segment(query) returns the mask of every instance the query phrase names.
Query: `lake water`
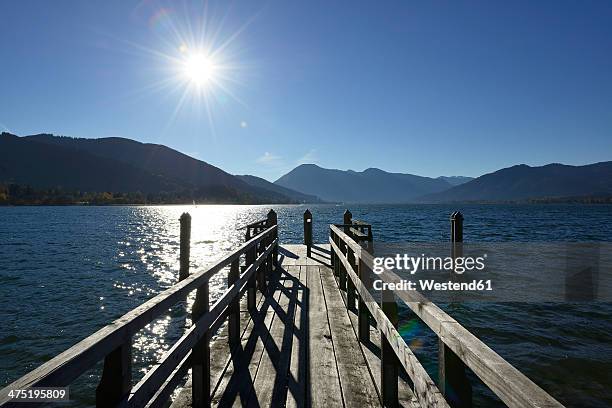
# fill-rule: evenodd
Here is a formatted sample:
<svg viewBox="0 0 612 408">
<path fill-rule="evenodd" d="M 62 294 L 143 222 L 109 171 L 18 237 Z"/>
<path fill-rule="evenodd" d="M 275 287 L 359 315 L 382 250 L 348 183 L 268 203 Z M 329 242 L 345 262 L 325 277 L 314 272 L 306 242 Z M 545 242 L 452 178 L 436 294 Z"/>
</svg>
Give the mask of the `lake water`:
<svg viewBox="0 0 612 408">
<path fill-rule="evenodd" d="M 192 214 L 192 270 L 200 268 L 243 242 L 243 232 L 236 228 L 266 216 L 269 206 L 197 206 L 127 207 L 0 207 L 0 386 L 6 385 L 176 282 L 178 274 L 179 215 L 186 210 Z M 591 302 L 587 303 L 488 303 L 453 306 L 449 312 L 498 353 L 567 406 L 612 407 L 612 307 L 611 303 Z M 467 205 L 454 207 L 445 205 L 361 206 L 351 206 L 354 217 L 372 223 L 375 241 L 449 241 L 449 214 L 458 208 L 465 216 L 464 240 L 474 242 L 539 241 L 612 241 L 612 205 Z M 177 305 L 168 314 L 148 326 L 134 340 L 135 378 L 140 378 L 150 365 L 181 335 L 189 321 L 186 305 Z M 402 333 L 435 379 L 437 342 L 429 330 L 402 310 Z M 278 214 L 281 243 L 301 243 L 303 234 L 302 215 L 306 206 L 273 206 Z M 314 218 L 315 242 L 327 242 L 328 223 L 342 221 L 343 207 L 332 205 L 310 205 Z M 70 389 L 75 406 L 92 405 L 100 365 L 81 377 Z M 497 406 L 496 400 L 477 383 L 475 391 L 479 405 Z M 226 283 L 220 273 L 213 283 L 213 300 Z"/>
</svg>

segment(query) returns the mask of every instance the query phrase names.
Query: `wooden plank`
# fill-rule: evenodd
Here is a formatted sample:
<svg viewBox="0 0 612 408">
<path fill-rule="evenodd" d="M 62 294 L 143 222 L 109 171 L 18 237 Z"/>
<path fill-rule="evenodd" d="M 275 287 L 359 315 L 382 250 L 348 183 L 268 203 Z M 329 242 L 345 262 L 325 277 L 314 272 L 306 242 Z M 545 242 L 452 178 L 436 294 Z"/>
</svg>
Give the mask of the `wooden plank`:
<svg viewBox="0 0 612 408">
<path fill-rule="evenodd" d="M 328 320 L 319 266 L 307 266 L 309 297 L 309 303 L 308 326 L 309 330 L 308 343 L 308 355 L 310 383 L 307 383 L 307 406 L 318 407 L 343 407 L 342 393 L 338 375 L 331 333 Z"/>
<path fill-rule="evenodd" d="M 380 406 L 379 398 L 358 341 L 346 311 L 346 306 L 341 296 L 340 291 L 333 276 L 331 269 L 321 267 L 320 270 L 323 289 L 336 359 L 344 402 L 347 407 L 357 407 L 362 406 L 367 407 Z"/>
<path fill-rule="evenodd" d="M 295 313 L 291 356 L 289 372 L 287 378 L 287 389 L 286 408 L 292 408 L 302 407 L 306 406 L 306 391 L 308 371 L 307 359 L 308 337 L 308 326 L 309 296 L 307 292 L 308 280 L 308 276 L 305 265 L 294 267 L 300 270 L 300 287 L 297 293 L 297 300 Z"/>
<path fill-rule="evenodd" d="M 281 406 L 286 402 L 287 392 L 287 379 L 292 351 L 294 317 L 297 298 L 297 292 L 300 286 L 300 266 L 292 266 L 281 272 L 277 286 L 280 296 L 277 304 L 273 305 L 276 315 L 270 327 L 268 341 L 264 342 L 265 350 L 262 356 L 254 383 L 254 390 L 257 397 L 257 405 L 264 407 L 270 406 L 274 407 Z"/>
</svg>

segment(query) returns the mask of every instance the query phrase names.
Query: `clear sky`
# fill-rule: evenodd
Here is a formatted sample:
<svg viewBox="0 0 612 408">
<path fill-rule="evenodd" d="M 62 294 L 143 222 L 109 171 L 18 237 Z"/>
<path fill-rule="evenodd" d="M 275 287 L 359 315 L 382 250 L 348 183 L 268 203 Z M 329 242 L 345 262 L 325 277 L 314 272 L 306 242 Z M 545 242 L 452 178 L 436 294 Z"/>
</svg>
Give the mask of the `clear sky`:
<svg viewBox="0 0 612 408">
<path fill-rule="evenodd" d="M 182 2 L 138 1 L 0 1 L 0 128 L 21 135 L 44 132 L 79 137 L 120 136 L 169 146 L 237 174 L 254 174 L 273 180 L 300 163 L 313 162 L 325 167 L 360 170 L 370 167 L 429 176 L 448 175 L 478 175 L 519 163 L 538 165 L 554 162 L 578 164 L 612 160 L 612 1 L 306 1 Z M 195 62 L 198 75 L 191 74 Z"/>
</svg>

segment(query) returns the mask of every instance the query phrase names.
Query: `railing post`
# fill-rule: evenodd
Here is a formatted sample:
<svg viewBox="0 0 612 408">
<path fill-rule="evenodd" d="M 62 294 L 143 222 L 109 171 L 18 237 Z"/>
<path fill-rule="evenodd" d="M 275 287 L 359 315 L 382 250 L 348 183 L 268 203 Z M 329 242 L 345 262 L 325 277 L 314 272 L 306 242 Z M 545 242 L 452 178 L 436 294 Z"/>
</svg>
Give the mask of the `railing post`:
<svg viewBox="0 0 612 408">
<path fill-rule="evenodd" d="M 179 281 L 183 280 L 189 276 L 190 248 L 191 222 L 191 217 L 189 213 L 183 213 L 180 217 L 180 260 Z"/>
<path fill-rule="evenodd" d="M 249 279 L 247 283 L 247 306 L 249 310 L 254 310 L 256 306 L 256 288 L 255 273 Z M 257 247 L 258 246 L 254 245 L 246 251 L 245 258 L 245 271 L 252 264 L 256 261 L 256 255 Z"/>
<path fill-rule="evenodd" d="M 368 343 L 370 340 L 370 312 L 362 296 L 359 296 L 358 315 L 357 313 L 358 318 L 359 340 L 363 343 Z M 365 286 L 366 290 L 370 290 L 370 276 L 367 265 L 363 260 L 363 257 L 359 257 L 357 261 L 357 272 L 361 282 Z"/>
<path fill-rule="evenodd" d="M 338 255 L 335 250 L 334 251 L 332 247 L 333 270 L 333 272 L 335 276 L 337 281 L 339 280 L 339 277 L 341 265 Z M 339 238 L 337 234 L 330 228 L 330 232 L 333 242 L 337 245 L 335 246 L 339 246 Z"/>
<path fill-rule="evenodd" d="M 347 209 L 346 209 L 343 215 L 344 232 L 348 235 L 350 236 L 350 226 L 348 225 L 352 224 L 352 213 Z"/>
<path fill-rule="evenodd" d="M 102 376 L 99 384 L 96 389 L 96 407 L 116 406 L 125 396 L 129 395 L 132 385 L 132 347 L 130 339 L 107 355 L 104 360 L 104 366 Z"/>
<path fill-rule="evenodd" d="M 229 306 L 228 327 L 228 339 L 230 346 L 234 346 L 240 342 L 240 297 L 236 296 Z M 232 262 L 228 276 L 228 287 L 233 286 L 238 279 L 240 274 L 239 267 L 239 260 L 238 258 Z"/>
<path fill-rule="evenodd" d="M 198 408 L 210 406 L 210 346 L 208 336 L 204 335 L 200 341 L 192 348 L 192 406 Z M 197 290 L 196 297 L 192 311 L 192 320 L 195 324 L 200 317 L 209 311 L 209 283 L 207 279 Z"/>
<path fill-rule="evenodd" d="M 345 267 L 343 263 L 339 261 L 339 285 L 340 289 L 346 291 L 347 289 L 347 272 Z M 338 246 L 340 250 L 342 255 L 346 257 L 346 251 L 347 247 L 344 241 L 344 240 L 339 237 L 338 238 Z"/>
<path fill-rule="evenodd" d="M 348 276 L 347 272 L 347 303 L 349 306 L 349 310 L 354 310 L 356 301 L 356 292 L 355 285 L 352 279 Z M 355 264 L 355 255 L 353 250 L 348 244 L 346 248 L 347 250 L 347 259 L 349 264 L 357 274 L 358 269 Z"/>
<path fill-rule="evenodd" d="M 270 264 L 270 271 L 276 268 L 278 261 L 278 242 L 275 246 L 270 258 L 271 263 Z M 276 212 L 271 208 L 267 216 L 268 223 L 268 227 L 274 226 L 278 225 Z M 278 227 L 270 238 L 270 242 L 273 242 L 278 236 Z"/>
<path fill-rule="evenodd" d="M 330 266 L 335 275 L 336 275 L 335 270 L 336 272 L 335 263 L 336 265 L 335 257 L 335 253 L 331 247 L 331 244 L 330 247 L 330 253 L 331 251 L 330 258 Z M 334 235 L 330 225 L 329 235 L 330 239 L 331 240 L 335 242 Z"/>
<path fill-rule="evenodd" d="M 265 271 L 267 266 L 265 261 L 260 263 L 256 271 L 256 277 L 257 287 L 261 293 L 264 293 L 266 288 Z M 256 246 L 257 250 L 256 255 L 257 253 L 257 258 L 265 252 L 267 242 L 267 238 L 262 238 Z"/>
<path fill-rule="evenodd" d="M 344 288 L 347 292 L 347 304 L 349 305 L 349 309 L 353 310 L 355 307 L 355 288 L 354 284 L 350 278 L 345 273 L 344 281 L 345 279 Z M 343 215 L 344 232 L 351 238 L 353 238 L 353 233 L 352 235 L 350 224 L 352 224 L 352 214 L 350 210 L 346 209 Z M 346 255 L 350 265 L 353 266 L 355 271 L 356 271 L 353 252 L 347 244 L 345 247 L 346 250 L 345 255 Z"/>
<path fill-rule="evenodd" d="M 307 249 L 307 257 L 311 257 L 312 237 L 312 215 L 309 209 L 306 209 L 303 216 L 304 224 L 304 243 Z"/>
<path fill-rule="evenodd" d="M 368 237 L 366 243 L 366 251 L 371 254 L 375 253 L 374 252 L 374 250 L 373 237 L 371 225 L 368 229 Z"/>
<path fill-rule="evenodd" d="M 381 394 L 383 407 L 394 407 L 399 407 L 398 392 L 399 361 L 395 352 L 384 332 L 381 327 L 381 386 L 382 390 Z M 398 326 L 398 308 L 393 291 L 383 291 L 381 295 L 382 310 L 396 329 Z"/>
<path fill-rule="evenodd" d="M 451 407 L 456 408 L 463 408 L 472 407 L 472 388 L 466 373 L 466 366 L 456 354 L 439 338 L 439 388 Z M 462 246 L 463 238 L 463 217 L 461 213 L 457 211 L 451 215 L 451 257 L 458 257 L 463 255 L 463 250 Z"/>
</svg>

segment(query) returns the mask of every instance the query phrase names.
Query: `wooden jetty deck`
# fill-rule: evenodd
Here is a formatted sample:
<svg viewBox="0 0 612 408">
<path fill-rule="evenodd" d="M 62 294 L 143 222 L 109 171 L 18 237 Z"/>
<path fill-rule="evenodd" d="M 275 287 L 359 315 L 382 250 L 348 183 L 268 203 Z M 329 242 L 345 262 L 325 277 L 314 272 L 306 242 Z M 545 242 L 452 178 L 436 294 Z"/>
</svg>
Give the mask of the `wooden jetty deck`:
<svg viewBox="0 0 612 408">
<path fill-rule="evenodd" d="M 371 293 L 373 247 L 372 225 L 354 220 L 347 209 L 341 224 L 329 225 L 329 243 L 314 245 L 312 239 L 312 213 L 304 212 L 304 245 L 283 245 L 279 244 L 276 212 L 270 210 L 267 218 L 244 226 L 246 242 L 200 271 L 189 271 L 191 216 L 181 215 L 181 233 L 179 282 L 25 375 L 0 391 L 0 407 L 23 406 L 9 396 L 9 390 L 68 386 L 80 376 L 105 361 L 96 391 L 96 407 L 208 407 L 213 406 L 286 407 L 473 407 L 470 371 L 506 405 L 512 407 L 558 407 L 562 405 L 437 306 L 415 291 Z M 196 295 L 192 310 L 192 324 L 185 332 L 135 385 L 132 378 L 132 338 L 145 326 L 166 314 L 171 306 L 184 300 L 194 290 Z M 409 308 L 439 338 L 438 377 L 433 380 L 398 331 L 398 302 Z M 228 287 L 217 301 L 210 303 L 209 280 L 217 274 L 226 274 Z M 456 211 L 451 218 L 451 243 L 462 243 L 462 215 Z M 376 278 L 397 283 L 400 278 L 391 271 L 385 271 Z M 454 257 L 461 245 L 451 245 Z"/>
<path fill-rule="evenodd" d="M 373 341 L 367 344 L 359 343 L 356 309 L 347 309 L 345 293 L 340 290 L 331 268 L 330 244 L 312 246 L 311 256 L 307 258 L 305 245 L 282 245 L 279 249 L 279 268 L 271 274 L 267 291 L 258 298 L 257 313 L 250 314 L 243 300 L 241 310 L 241 344 L 231 351 L 227 340 L 227 329 L 222 330 L 218 338 L 211 346 L 212 406 L 302 407 L 307 406 L 330 407 L 370 407 L 381 406 L 379 397 L 380 369 L 376 369 L 380 364 L 380 339 L 375 329 L 371 328 Z M 400 377 L 400 406 L 411 407 L 419 406 L 407 382 Z M 191 407 L 191 380 L 171 406 L 176 407 Z"/>
</svg>

